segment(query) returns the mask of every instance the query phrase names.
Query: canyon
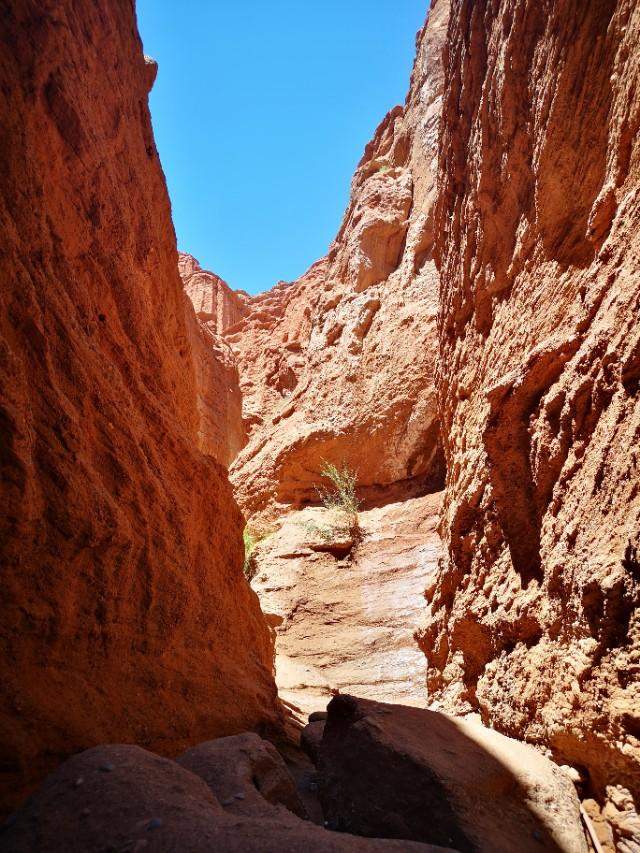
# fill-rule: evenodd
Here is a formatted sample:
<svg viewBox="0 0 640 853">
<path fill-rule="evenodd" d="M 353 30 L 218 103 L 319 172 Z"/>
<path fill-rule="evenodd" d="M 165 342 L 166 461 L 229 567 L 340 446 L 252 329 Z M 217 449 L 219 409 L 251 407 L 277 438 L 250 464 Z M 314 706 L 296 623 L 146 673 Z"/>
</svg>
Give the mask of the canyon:
<svg viewBox="0 0 640 853">
<path fill-rule="evenodd" d="M 353 850 L 640 850 L 640 501 L 637 451 L 640 423 L 640 9 L 636 0 L 433 0 L 418 38 L 407 100 L 384 116 L 356 169 L 343 222 L 327 254 L 299 278 L 252 297 L 178 250 L 146 100 L 157 68 L 142 52 L 132 5 L 18 0 L 0 17 L 1 215 L 0 419 L 2 424 L 0 809 L 9 814 L 50 774 L 5 826 L 0 841 L 9 850 L 130 849 Z M 328 462 L 356 478 L 357 514 L 323 499 Z"/>
</svg>

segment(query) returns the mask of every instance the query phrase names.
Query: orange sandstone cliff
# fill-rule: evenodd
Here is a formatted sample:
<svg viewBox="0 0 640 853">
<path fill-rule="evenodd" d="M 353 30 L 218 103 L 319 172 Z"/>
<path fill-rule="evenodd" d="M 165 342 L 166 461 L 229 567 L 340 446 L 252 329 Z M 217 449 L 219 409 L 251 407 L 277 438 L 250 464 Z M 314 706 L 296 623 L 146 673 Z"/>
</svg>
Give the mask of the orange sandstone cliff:
<svg viewBox="0 0 640 853">
<path fill-rule="evenodd" d="M 294 283 L 282 283 L 249 301 L 246 315 L 223 334 L 237 354 L 248 443 L 230 469 L 239 503 L 247 515 L 276 515 L 317 501 L 316 487 L 322 460 L 344 463 L 357 472 L 361 498 L 375 505 L 441 488 L 444 473 L 434 381 L 437 338 L 438 279 L 432 255 L 438 120 L 442 82 L 440 53 L 446 30 L 448 3 L 438 2 L 420 39 L 410 95 L 405 105 L 394 108 L 382 121 L 355 171 L 349 204 L 339 232 L 327 255 Z"/>
<path fill-rule="evenodd" d="M 227 468 L 246 442 L 246 432 L 242 417 L 242 400 L 236 359 L 231 349 L 221 336 L 224 329 L 241 319 L 247 311 L 245 305 L 249 297 L 241 291 L 233 291 L 224 281 L 214 274 L 202 269 L 191 255 L 178 253 L 178 266 L 188 303 L 196 311 L 187 311 L 187 319 L 195 367 L 195 379 L 199 417 L 198 444 L 202 452 L 211 455 Z"/>
<path fill-rule="evenodd" d="M 640 244 L 639 50 L 640 10 L 632 0 L 608 0 L 602 3 L 455 0 L 452 6 L 437 0 L 419 37 L 408 101 L 385 117 L 355 173 L 348 212 L 330 252 L 300 279 L 248 300 L 244 316 L 222 330 L 238 361 L 248 442 L 232 465 L 232 479 L 246 515 L 275 517 L 315 502 L 320 460 L 343 461 L 358 472 L 361 496 L 373 505 L 406 500 L 437 488 L 446 468 L 446 499 L 440 526 L 446 553 L 438 572 L 423 564 L 428 609 L 419 641 L 427 659 L 426 700 L 453 712 L 479 711 L 494 728 L 552 750 L 556 758 L 577 767 L 585 790 L 628 804 L 626 791 L 640 792 L 640 758 L 638 497 Z M 290 653 L 302 617 L 332 601 L 331 571 L 319 591 L 312 586 L 314 557 L 284 528 L 258 551 L 256 586 L 265 605 L 284 615 L 281 646 Z M 357 569 L 357 546 L 349 558 Z"/>
<path fill-rule="evenodd" d="M 0 387 L 2 528 L 0 532 L 0 744 L 1 788 L 12 797 L 71 752 L 105 741 L 131 741 L 174 754 L 190 742 L 262 725 L 277 718 L 270 638 L 255 596 L 242 577 L 241 518 L 222 467 L 198 448 L 200 424 L 194 368 L 194 315 L 183 293 L 167 193 L 146 105 L 156 66 L 143 57 L 131 3 L 103 4 L 18 0 L 0 14 L 0 100 L 3 119 L 0 140 L 0 215 L 3 237 L 0 249 Z"/>
<path fill-rule="evenodd" d="M 445 88 L 439 151 L 439 192 L 435 222 L 436 255 L 441 274 L 438 391 L 448 475 L 442 527 L 447 553 L 436 581 L 428 588 L 429 618 L 420 642 L 427 656 L 429 695 L 450 711 L 480 710 L 484 720 L 499 730 L 551 748 L 558 759 L 576 765 L 598 793 L 615 784 L 640 792 L 640 540 L 639 447 L 640 417 L 640 6 L 631 0 L 584 3 L 577 0 L 454 0 L 444 56 Z"/>
<path fill-rule="evenodd" d="M 271 642 L 256 596 L 242 577 L 241 517 L 226 479 L 227 464 L 244 516 L 271 533 L 256 549 L 254 585 L 279 635 L 279 684 L 292 703 L 321 703 L 334 688 L 481 716 L 486 725 L 550 751 L 603 803 L 618 849 L 632 851 L 640 834 L 632 800 L 640 791 L 640 505 L 637 450 L 640 433 L 640 8 L 635 0 L 434 0 L 421 33 L 407 101 L 384 117 L 355 172 L 343 224 L 327 255 L 296 280 L 254 297 L 233 290 L 187 255 L 178 255 L 146 103 L 156 66 L 142 56 L 131 5 L 18 0 L 0 18 L 0 95 L 5 119 L 0 135 L 1 298 L 0 399 L 3 518 L 0 533 L 0 769 L 4 789 L 19 791 L 67 754 L 102 741 L 130 741 L 172 754 L 189 743 L 278 722 Z M 359 537 L 326 531 L 331 511 L 315 506 L 323 459 L 355 469 L 364 506 Z"/>
</svg>

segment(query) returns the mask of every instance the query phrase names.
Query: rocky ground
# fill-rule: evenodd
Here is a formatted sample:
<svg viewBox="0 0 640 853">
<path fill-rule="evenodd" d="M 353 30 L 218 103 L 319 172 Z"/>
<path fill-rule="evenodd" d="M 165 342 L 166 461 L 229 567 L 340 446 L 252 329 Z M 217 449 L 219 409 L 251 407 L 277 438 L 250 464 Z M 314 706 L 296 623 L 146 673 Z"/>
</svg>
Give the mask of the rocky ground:
<svg viewBox="0 0 640 853">
<path fill-rule="evenodd" d="M 323 727 L 313 756 L 317 766 L 313 779 L 324 811 L 323 828 L 308 820 L 305 803 L 285 762 L 273 745 L 250 732 L 198 744 L 172 762 L 133 745 L 97 747 L 75 756 L 57 769 L 24 807 L 0 831 L 0 842 L 7 853 L 66 853 L 71 850 L 174 851 L 257 851 L 268 853 L 319 851 L 450 851 L 492 853 L 500 851 L 587 853 L 586 841 L 580 825 L 579 802 L 571 780 L 558 767 L 531 748 L 472 723 L 464 723 L 427 710 L 372 702 L 344 695 L 333 699 L 322 719 L 310 725 Z"/>
</svg>

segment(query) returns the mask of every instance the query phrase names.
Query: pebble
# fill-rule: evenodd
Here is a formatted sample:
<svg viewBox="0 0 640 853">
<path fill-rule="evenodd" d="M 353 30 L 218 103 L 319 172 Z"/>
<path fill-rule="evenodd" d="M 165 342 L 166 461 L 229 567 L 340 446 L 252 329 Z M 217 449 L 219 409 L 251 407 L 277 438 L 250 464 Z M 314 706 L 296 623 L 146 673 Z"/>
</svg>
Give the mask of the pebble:
<svg viewBox="0 0 640 853">
<path fill-rule="evenodd" d="M 84 779 L 83 777 L 78 777 L 75 781 L 74 783 L 74 787 L 78 788 L 79 787 L 84 783 Z"/>
<path fill-rule="evenodd" d="M 163 822 L 159 817 L 155 817 L 149 820 L 146 827 L 148 831 L 161 827 Z"/>
<path fill-rule="evenodd" d="M 240 800 L 244 800 L 245 798 L 245 794 L 240 792 L 241 793 L 237 793 L 234 795 L 235 799 Z"/>
<path fill-rule="evenodd" d="M 104 764 L 100 765 L 99 769 L 103 772 L 110 772 L 114 770 L 115 766 L 110 762 L 105 762 Z"/>
<path fill-rule="evenodd" d="M 221 801 L 221 805 L 224 807 L 229 806 L 233 804 L 234 800 L 233 798 L 228 798 L 226 799 Z"/>
</svg>

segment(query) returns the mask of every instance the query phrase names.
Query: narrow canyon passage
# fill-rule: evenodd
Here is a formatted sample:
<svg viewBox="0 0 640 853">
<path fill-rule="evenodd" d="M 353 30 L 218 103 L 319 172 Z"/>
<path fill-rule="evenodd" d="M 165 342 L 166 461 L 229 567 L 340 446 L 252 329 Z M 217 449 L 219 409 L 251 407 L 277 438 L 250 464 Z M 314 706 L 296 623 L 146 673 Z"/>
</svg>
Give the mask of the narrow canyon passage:
<svg viewBox="0 0 640 853">
<path fill-rule="evenodd" d="M 640 853 L 640 0 L 432 0 L 419 33 L 406 100 L 384 114 L 355 169 L 344 219 L 327 253 L 298 278 L 251 297 L 179 250 L 147 101 L 158 65 L 143 53 L 133 1 L 10 0 L 0 15 L 0 475 L 0 821 L 2 853 L 176 853 L 297 853 L 366 851 L 432 853 Z M 322 492 L 329 478 L 341 500 Z"/>
</svg>

